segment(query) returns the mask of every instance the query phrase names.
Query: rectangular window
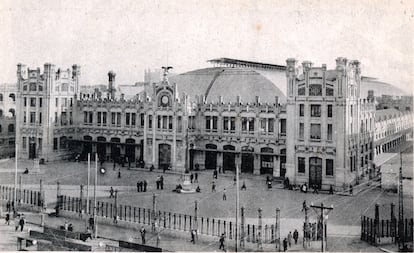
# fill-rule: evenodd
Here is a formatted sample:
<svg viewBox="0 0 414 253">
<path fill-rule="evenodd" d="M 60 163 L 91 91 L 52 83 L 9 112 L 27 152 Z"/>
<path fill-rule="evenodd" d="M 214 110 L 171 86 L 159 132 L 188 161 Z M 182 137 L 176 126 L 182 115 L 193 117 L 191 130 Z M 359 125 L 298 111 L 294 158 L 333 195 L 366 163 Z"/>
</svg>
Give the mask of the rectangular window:
<svg viewBox="0 0 414 253">
<path fill-rule="evenodd" d="M 230 117 L 230 130 L 231 132 L 235 132 L 235 124 L 236 118 L 234 117 Z"/>
<path fill-rule="evenodd" d="M 206 130 L 210 130 L 211 129 L 210 125 L 211 121 L 211 116 L 206 116 L 205 119 L 205 128 Z"/>
<path fill-rule="evenodd" d="M 268 121 L 268 132 L 269 132 L 273 133 L 274 131 L 274 120 L 273 118 L 269 118 Z"/>
<path fill-rule="evenodd" d="M 321 105 L 311 105 L 311 117 L 320 117 L 321 115 Z"/>
<path fill-rule="evenodd" d="M 53 140 L 53 150 L 57 150 L 58 148 L 58 140 L 59 139 L 55 138 Z"/>
<path fill-rule="evenodd" d="M 181 132 L 182 130 L 182 116 L 178 116 L 177 118 L 178 132 Z"/>
<path fill-rule="evenodd" d="M 23 120 L 25 124 L 27 120 L 26 119 L 26 115 L 27 117 L 26 112 L 24 112 Z"/>
<path fill-rule="evenodd" d="M 328 124 L 327 127 L 327 140 L 331 141 L 332 139 L 332 124 Z"/>
<path fill-rule="evenodd" d="M 102 113 L 101 112 L 97 112 L 97 124 L 100 125 L 101 125 L 101 119 Z"/>
<path fill-rule="evenodd" d="M 353 117 L 353 105 L 350 105 L 350 116 Z"/>
<path fill-rule="evenodd" d="M 189 124 L 188 128 L 190 129 L 194 129 L 196 128 L 195 117 L 196 116 L 189 116 Z"/>
<path fill-rule="evenodd" d="M 299 139 L 302 139 L 303 141 L 304 137 L 304 123 L 299 123 Z"/>
<path fill-rule="evenodd" d="M 30 107 L 36 107 L 36 98 L 30 98 Z"/>
<path fill-rule="evenodd" d="M 255 118 L 249 118 L 249 132 L 254 132 L 255 120 Z"/>
<path fill-rule="evenodd" d="M 27 105 L 27 99 L 28 98 L 24 97 L 24 107 L 28 106 Z"/>
<path fill-rule="evenodd" d="M 130 113 L 126 113 L 125 116 L 125 123 L 128 127 L 130 124 Z"/>
<path fill-rule="evenodd" d="M 266 127 L 267 119 L 263 118 L 261 119 L 260 120 L 260 131 L 261 133 L 265 133 L 266 131 Z"/>
<path fill-rule="evenodd" d="M 228 131 L 229 129 L 229 117 L 223 117 L 223 129 L 224 131 Z"/>
<path fill-rule="evenodd" d="M 162 129 L 167 129 L 167 123 L 168 117 L 166 116 L 162 116 Z"/>
<path fill-rule="evenodd" d="M 23 150 L 25 150 L 27 146 L 27 141 L 26 137 L 22 137 L 22 146 Z"/>
<path fill-rule="evenodd" d="M 61 115 L 61 125 L 67 125 L 67 121 L 66 112 L 62 112 Z"/>
<path fill-rule="evenodd" d="M 111 112 L 111 124 L 114 125 L 115 125 L 116 121 L 116 113 L 115 112 Z"/>
<path fill-rule="evenodd" d="M 131 125 L 134 126 L 136 125 L 136 113 L 131 113 Z"/>
<path fill-rule="evenodd" d="M 145 115 L 146 114 L 142 113 L 140 115 L 140 126 L 143 127 L 144 127 L 145 119 Z"/>
<path fill-rule="evenodd" d="M 88 120 L 88 112 L 84 111 L 84 124 L 87 124 Z"/>
<path fill-rule="evenodd" d="M 39 112 L 39 124 L 42 124 L 42 112 Z"/>
<path fill-rule="evenodd" d="M 157 129 L 161 129 L 162 123 L 162 116 L 158 115 L 157 118 Z"/>
<path fill-rule="evenodd" d="M 311 124 L 310 134 L 310 138 L 314 140 L 320 140 L 321 138 L 321 128 L 320 124 Z"/>
<path fill-rule="evenodd" d="M 68 102 L 67 104 L 67 98 L 63 98 L 62 105 L 62 106 L 67 107 Z"/>
<path fill-rule="evenodd" d="M 299 116 L 302 117 L 304 116 L 304 104 L 300 104 L 299 107 Z"/>
<path fill-rule="evenodd" d="M 59 101 L 59 98 L 56 98 L 55 101 L 55 107 L 56 107 L 60 106 L 58 105 Z"/>
<path fill-rule="evenodd" d="M 42 105 L 42 98 L 39 98 L 39 106 L 41 109 Z"/>
<path fill-rule="evenodd" d="M 242 131 L 245 132 L 247 131 L 247 125 L 248 119 L 244 117 L 242 119 Z"/>
<path fill-rule="evenodd" d="M 212 128 L 213 130 L 217 130 L 217 126 L 218 118 L 217 116 L 214 116 L 212 117 L 213 121 Z"/>
<path fill-rule="evenodd" d="M 332 105 L 328 105 L 327 110 L 327 117 L 330 118 L 332 117 Z"/>
<path fill-rule="evenodd" d="M 281 126 L 280 129 L 280 133 L 283 135 L 287 134 L 286 133 L 286 119 L 281 119 L 280 122 Z"/>
<path fill-rule="evenodd" d="M 169 123 L 168 126 L 171 131 L 173 128 L 173 118 L 174 117 L 170 116 L 168 118 L 169 121 L 167 122 Z"/>
<path fill-rule="evenodd" d="M 334 161 L 331 159 L 326 159 L 326 176 L 333 176 L 334 168 L 333 169 L 334 165 Z"/>
<path fill-rule="evenodd" d="M 103 118 L 102 116 L 102 122 L 105 127 L 107 123 L 107 112 L 103 112 L 102 114 Z"/>
<path fill-rule="evenodd" d="M 73 123 L 73 117 L 72 112 L 69 112 L 69 124 L 72 125 Z"/>
<path fill-rule="evenodd" d="M 73 98 L 70 98 L 70 107 L 73 107 Z"/>
<path fill-rule="evenodd" d="M 121 126 L 121 113 L 119 112 L 117 112 L 117 126 Z"/>
<path fill-rule="evenodd" d="M 30 112 L 30 124 L 34 124 L 35 123 L 35 119 L 36 115 L 35 117 L 35 112 Z"/>
<path fill-rule="evenodd" d="M 152 129 L 152 115 L 148 115 L 148 128 L 151 129 Z"/>
<path fill-rule="evenodd" d="M 58 113 L 57 112 L 53 113 L 55 114 L 55 125 L 58 125 Z"/>
<path fill-rule="evenodd" d="M 298 173 L 305 173 L 305 158 L 301 157 L 298 157 Z"/>
</svg>

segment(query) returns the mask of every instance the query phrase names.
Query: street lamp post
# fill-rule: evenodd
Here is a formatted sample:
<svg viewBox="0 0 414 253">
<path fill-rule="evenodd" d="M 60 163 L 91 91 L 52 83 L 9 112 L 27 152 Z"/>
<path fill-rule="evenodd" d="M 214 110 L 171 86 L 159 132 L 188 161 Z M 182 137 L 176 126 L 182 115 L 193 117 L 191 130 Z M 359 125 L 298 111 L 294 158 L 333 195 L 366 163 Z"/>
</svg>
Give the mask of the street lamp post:
<svg viewBox="0 0 414 253">
<path fill-rule="evenodd" d="M 328 213 L 333 210 L 333 206 L 329 207 L 324 206 L 322 202 L 320 206 L 316 206 L 312 204 L 311 205 L 312 208 L 314 208 L 314 211 L 318 213 L 319 212 L 316 210 L 321 210 L 321 214 L 320 215 L 322 231 L 321 236 L 321 252 L 324 252 L 324 240 L 326 240 L 326 238 L 324 239 L 325 228 L 324 223 L 324 218 L 325 212 L 323 211 L 327 210 L 326 214 L 328 218 Z"/>
</svg>

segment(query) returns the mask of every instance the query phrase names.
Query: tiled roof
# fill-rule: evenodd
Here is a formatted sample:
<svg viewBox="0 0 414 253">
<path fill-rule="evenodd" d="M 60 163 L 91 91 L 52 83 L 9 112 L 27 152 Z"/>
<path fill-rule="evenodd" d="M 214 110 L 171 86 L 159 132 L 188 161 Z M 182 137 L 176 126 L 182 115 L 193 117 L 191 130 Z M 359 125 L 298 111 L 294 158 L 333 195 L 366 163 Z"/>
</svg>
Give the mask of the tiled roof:
<svg viewBox="0 0 414 253">
<path fill-rule="evenodd" d="M 177 84 L 178 93 L 185 93 L 193 100 L 195 96 L 206 95 L 206 102 L 218 102 L 219 95 L 223 97 L 223 102 L 235 102 L 238 96 L 240 96 L 243 102 L 254 102 L 256 96 L 260 96 L 260 102 L 274 103 L 276 95 L 281 103 L 285 102 L 285 96 L 281 90 L 276 86 L 281 84 L 274 83 L 256 70 L 244 68 L 237 68 L 218 67 L 214 68 L 208 68 L 195 70 L 178 75 L 169 78 L 169 82 Z M 283 71 L 280 75 L 285 75 Z"/>
<path fill-rule="evenodd" d="M 376 110 L 375 116 L 376 120 L 377 121 L 385 119 L 385 117 L 389 118 L 393 118 L 394 117 L 402 114 L 403 113 L 393 108 L 389 108 L 391 109 L 386 109 Z"/>
</svg>

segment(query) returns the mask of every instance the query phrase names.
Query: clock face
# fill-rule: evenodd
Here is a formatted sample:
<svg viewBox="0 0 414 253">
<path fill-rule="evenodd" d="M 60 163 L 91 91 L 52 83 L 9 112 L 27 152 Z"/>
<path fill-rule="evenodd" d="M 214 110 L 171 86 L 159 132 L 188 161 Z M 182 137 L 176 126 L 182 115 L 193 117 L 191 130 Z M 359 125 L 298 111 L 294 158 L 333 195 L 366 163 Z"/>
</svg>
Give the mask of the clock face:
<svg viewBox="0 0 414 253">
<path fill-rule="evenodd" d="M 168 96 L 164 95 L 163 97 L 162 95 L 161 101 L 163 105 L 168 105 L 169 100 Z"/>
</svg>

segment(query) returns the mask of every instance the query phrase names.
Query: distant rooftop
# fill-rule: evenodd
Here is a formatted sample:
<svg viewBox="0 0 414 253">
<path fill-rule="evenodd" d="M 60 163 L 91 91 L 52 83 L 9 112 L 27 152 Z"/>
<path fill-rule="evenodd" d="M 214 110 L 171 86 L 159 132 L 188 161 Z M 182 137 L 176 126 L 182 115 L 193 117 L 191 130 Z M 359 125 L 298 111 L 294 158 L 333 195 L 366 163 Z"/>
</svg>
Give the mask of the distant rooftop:
<svg viewBox="0 0 414 253">
<path fill-rule="evenodd" d="M 206 61 L 213 64 L 217 64 L 220 66 L 226 66 L 233 67 L 231 66 L 243 67 L 258 68 L 265 69 L 282 70 L 286 70 L 286 66 L 267 63 L 258 62 L 242 60 L 229 58 L 215 58 L 217 59 L 213 59 Z"/>
</svg>

